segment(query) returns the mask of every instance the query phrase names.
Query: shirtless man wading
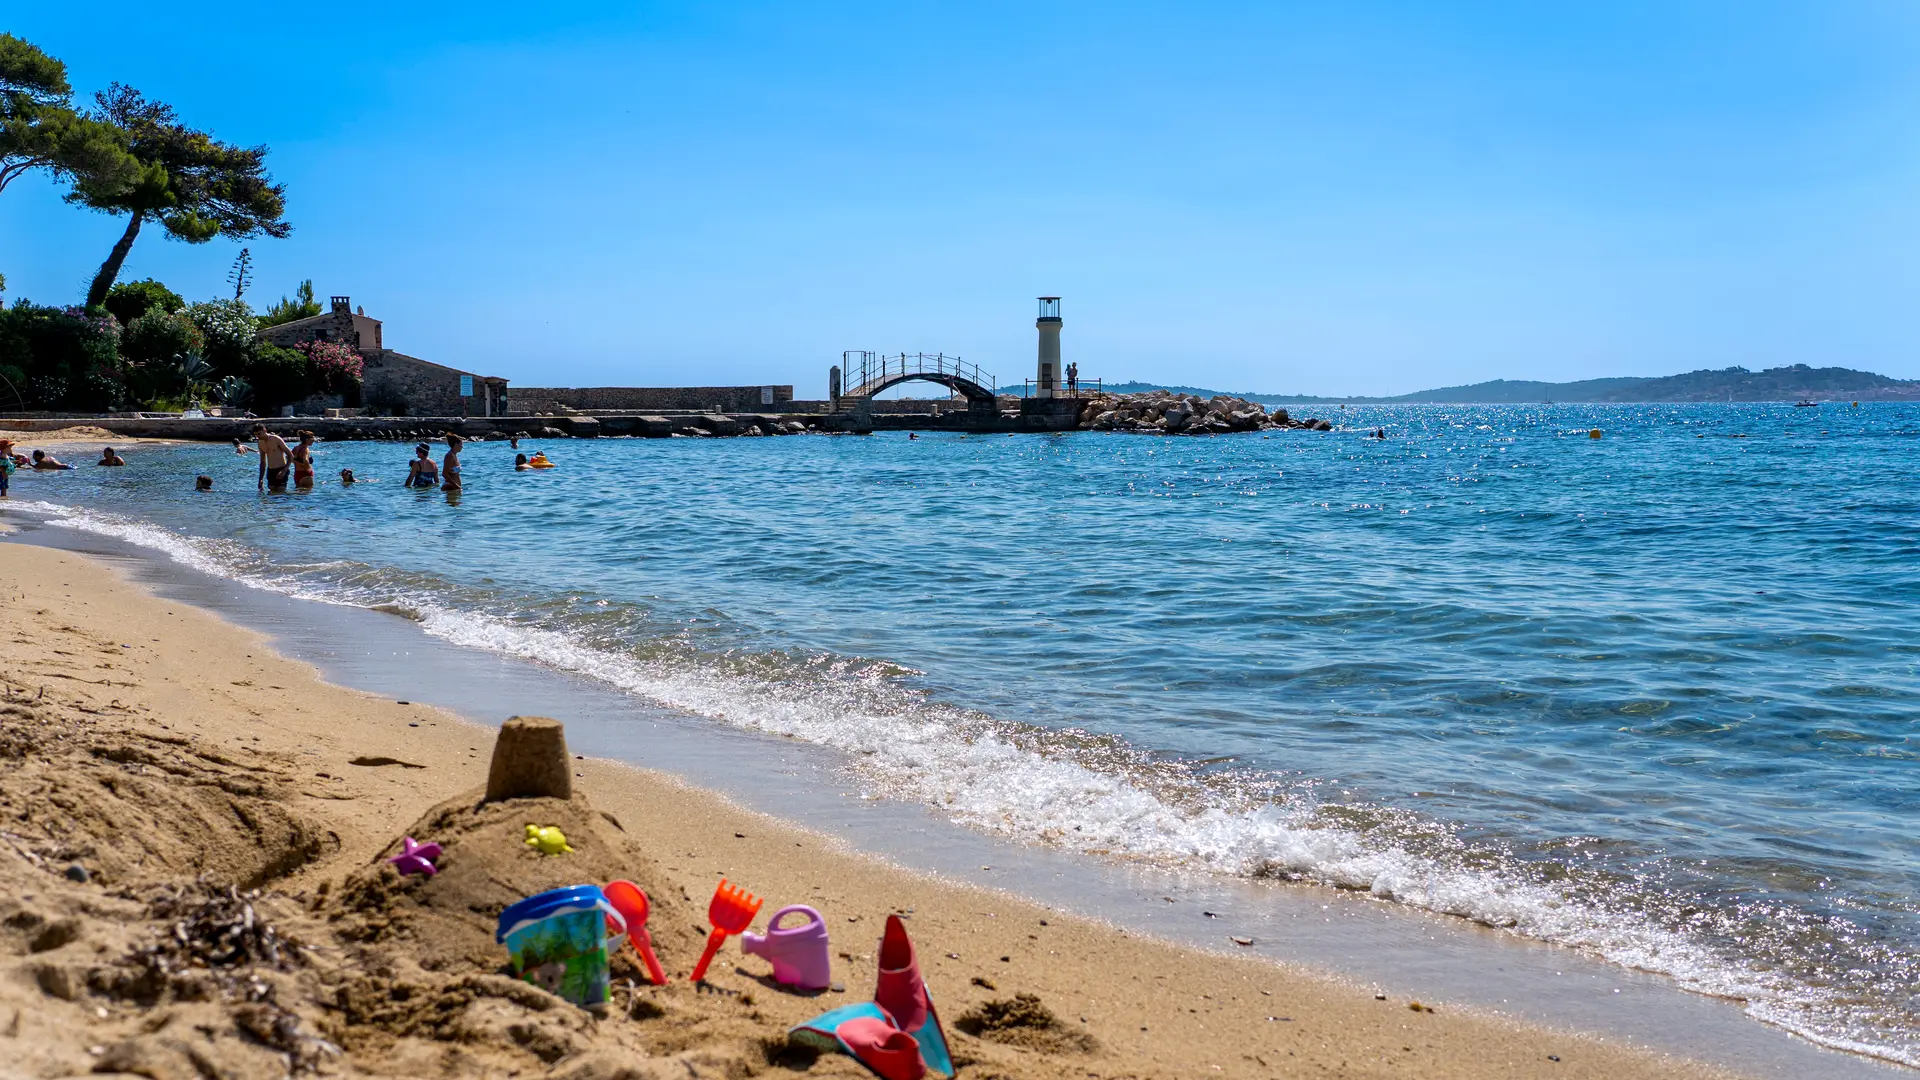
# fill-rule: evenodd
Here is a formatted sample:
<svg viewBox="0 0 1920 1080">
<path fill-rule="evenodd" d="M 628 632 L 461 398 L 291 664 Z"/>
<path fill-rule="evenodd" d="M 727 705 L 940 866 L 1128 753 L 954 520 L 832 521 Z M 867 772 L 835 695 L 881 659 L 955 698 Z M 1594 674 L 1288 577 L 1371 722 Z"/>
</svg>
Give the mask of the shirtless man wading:
<svg viewBox="0 0 1920 1080">
<path fill-rule="evenodd" d="M 255 424 L 251 430 L 251 434 L 258 444 L 259 464 L 259 486 L 262 490 L 285 491 L 287 487 L 291 468 L 291 451 L 282 438 L 266 430 L 263 425 Z"/>
</svg>

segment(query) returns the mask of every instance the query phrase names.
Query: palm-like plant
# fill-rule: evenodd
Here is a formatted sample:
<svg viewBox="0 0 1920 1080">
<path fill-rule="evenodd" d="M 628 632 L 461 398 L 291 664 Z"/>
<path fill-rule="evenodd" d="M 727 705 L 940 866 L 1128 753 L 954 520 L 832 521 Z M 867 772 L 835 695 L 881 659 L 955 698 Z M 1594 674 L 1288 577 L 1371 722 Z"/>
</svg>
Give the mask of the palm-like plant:
<svg viewBox="0 0 1920 1080">
<path fill-rule="evenodd" d="M 184 393 L 191 405 L 197 407 L 202 395 L 208 388 L 214 372 L 213 366 L 197 354 L 187 353 L 176 357 L 183 382 Z"/>
<path fill-rule="evenodd" d="M 233 408 L 244 408 L 251 402 L 254 390 L 248 381 L 240 377 L 230 375 L 221 380 L 214 388 L 215 395 L 224 407 Z"/>
</svg>

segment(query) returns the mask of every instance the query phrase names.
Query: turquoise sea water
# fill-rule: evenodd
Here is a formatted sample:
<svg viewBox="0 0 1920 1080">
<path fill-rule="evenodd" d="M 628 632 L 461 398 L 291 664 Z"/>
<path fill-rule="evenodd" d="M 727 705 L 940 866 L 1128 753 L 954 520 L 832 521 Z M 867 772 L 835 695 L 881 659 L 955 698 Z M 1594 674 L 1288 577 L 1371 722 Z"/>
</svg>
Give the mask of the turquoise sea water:
<svg viewBox="0 0 1920 1080">
<path fill-rule="evenodd" d="M 141 450 L 128 469 L 17 476 L 9 511 L 118 536 L 265 588 L 396 612 L 458 645 L 536 656 L 654 704 L 835 747 L 874 794 L 933 806 L 965 825 L 1026 841 L 1246 878 L 1292 879 L 1357 890 L 1572 946 L 1746 1002 L 1754 1016 L 1826 1043 L 1920 1065 L 1920 671 L 1920 407 L 1770 406 L 1369 407 L 1336 415 L 1355 428 L 1388 427 L 1384 443 L 1347 431 L 1182 439 L 1112 435 L 540 441 L 562 469 L 515 474 L 505 442 L 469 446 L 463 496 L 402 489 L 408 446 L 346 442 L 319 447 L 322 478 L 351 466 L 364 482 L 275 497 L 255 494 L 252 461 L 220 446 Z M 189 490 L 198 472 L 217 477 L 212 496 Z"/>
</svg>

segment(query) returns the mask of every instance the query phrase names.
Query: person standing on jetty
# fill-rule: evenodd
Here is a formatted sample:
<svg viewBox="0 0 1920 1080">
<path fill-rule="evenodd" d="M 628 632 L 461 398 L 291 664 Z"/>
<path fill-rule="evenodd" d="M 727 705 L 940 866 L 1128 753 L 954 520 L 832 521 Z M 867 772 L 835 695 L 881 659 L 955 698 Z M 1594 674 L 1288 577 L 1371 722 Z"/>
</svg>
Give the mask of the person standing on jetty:
<svg viewBox="0 0 1920 1080">
<path fill-rule="evenodd" d="M 461 472 L 459 456 L 464 441 L 459 435 L 449 434 L 446 437 L 449 449 L 444 456 L 441 469 L 443 490 L 453 492 L 462 491 Z"/>
<path fill-rule="evenodd" d="M 251 429 L 251 434 L 258 444 L 259 464 L 259 477 L 258 486 L 263 490 L 286 491 L 291 465 L 291 451 L 282 438 L 266 430 L 263 424 L 255 423 Z"/>
</svg>

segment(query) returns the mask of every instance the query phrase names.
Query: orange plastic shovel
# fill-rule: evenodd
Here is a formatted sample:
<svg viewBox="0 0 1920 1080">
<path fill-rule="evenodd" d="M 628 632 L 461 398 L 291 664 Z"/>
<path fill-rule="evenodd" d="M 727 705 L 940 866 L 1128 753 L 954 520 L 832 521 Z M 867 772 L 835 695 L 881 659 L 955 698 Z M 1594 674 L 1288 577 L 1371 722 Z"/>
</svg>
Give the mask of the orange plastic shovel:
<svg viewBox="0 0 1920 1080">
<path fill-rule="evenodd" d="M 690 976 L 691 981 L 699 982 L 703 979 L 712 960 L 728 935 L 738 935 L 748 928 L 762 906 L 762 900 L 729 885 L 725 878 L 721 880 L 710 903 L 709 922 L 714 928 L 710 934 L 704 951 Z"/>
<path fill-rule="evenodd" d="M 667 979 L 653 950 L 650 934 L 646 928 L 650 906 L 648 898 L 643 890 L 629 880 L 615 880 L 602 889 L 609 902 L 625 919 L 628 938 L 644 962 L 651 982 L 656 985 L 666 985 Z"/>
</svg>

